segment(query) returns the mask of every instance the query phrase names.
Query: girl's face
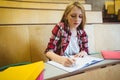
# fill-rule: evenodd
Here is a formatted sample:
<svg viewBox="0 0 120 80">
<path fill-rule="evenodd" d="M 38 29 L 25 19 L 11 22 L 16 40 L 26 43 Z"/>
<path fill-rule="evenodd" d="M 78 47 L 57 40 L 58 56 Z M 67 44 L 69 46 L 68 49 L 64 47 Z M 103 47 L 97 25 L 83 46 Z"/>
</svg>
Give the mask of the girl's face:
<svg viewBox="0 0 120 80">
<path fill-rule="evenodd" d="M 67 16 L 68 23 L 71 29 L 72 28 L 76 28 L 81 24 L 82 20 L 82 12 L 81 11 L 78 7 L 74 7 Z"/>
</svg>

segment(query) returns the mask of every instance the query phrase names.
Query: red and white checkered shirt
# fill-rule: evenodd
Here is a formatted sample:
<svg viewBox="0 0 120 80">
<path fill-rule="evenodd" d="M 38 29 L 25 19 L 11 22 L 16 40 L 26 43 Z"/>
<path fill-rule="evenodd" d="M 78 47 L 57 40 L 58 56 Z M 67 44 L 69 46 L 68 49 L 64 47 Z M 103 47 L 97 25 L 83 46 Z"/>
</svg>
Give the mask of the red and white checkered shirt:
<svg viewBox="0 0 120 80">
<path fill-rule="evenodd" d="M 56 24 L 52 31 L 52 37 L 51 35 L 50 40 L 47 47 L 45 51 L 45 53 L 52 50 L 53 52 L 59 55 L 64 55 L 64 51 L 65 51 L 70 41 L 71 35 L 71 33 L 69 27 L 67 27 L 64 25 L 65 24 L 61 22 L 61 23 Z M 88 37 L 85 31 L 85 30 L 78 29 L 80 30 L 78 30 L 77 28 L 77 32 L 78 44 L 80 48 L 80 51 L 86 51 L 88 54 Z"/>
</svg>

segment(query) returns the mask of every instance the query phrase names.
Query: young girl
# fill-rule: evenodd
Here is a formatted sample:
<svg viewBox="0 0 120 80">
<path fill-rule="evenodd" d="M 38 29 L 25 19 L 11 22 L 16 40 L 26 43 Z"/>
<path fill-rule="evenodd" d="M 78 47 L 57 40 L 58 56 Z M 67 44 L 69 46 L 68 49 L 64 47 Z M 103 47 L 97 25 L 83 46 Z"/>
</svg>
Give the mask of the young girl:
<svg viewBox="0 0 120 80">
<path fill-rule="evenodd" d="M 70 4 L 66 7 L 66 8 L 62 18 L 60 22 L 57 24 L 55 26 L 52 31 L 52 37 L 51 35 L 50 40 L 48 44 L 47 48 L 45 52 L 46 56 L 51 60 L 53 60 L 59 63 L 60 63 L 65 66 L 69 66 L 68 67 L 74 64 L 75 63 L 75 59 L 69 58 L 70 57 L 65 57 L 66 55 L 70 56 L 68 55 L 74 55 L 74 57 L 83 57 L 88 54 L 88 40 L 87 35 L 84 29 L 85 24 L 86 20 L 86 17 L 84 7 L 78 2 L 74 2 Z"/>
</svg>

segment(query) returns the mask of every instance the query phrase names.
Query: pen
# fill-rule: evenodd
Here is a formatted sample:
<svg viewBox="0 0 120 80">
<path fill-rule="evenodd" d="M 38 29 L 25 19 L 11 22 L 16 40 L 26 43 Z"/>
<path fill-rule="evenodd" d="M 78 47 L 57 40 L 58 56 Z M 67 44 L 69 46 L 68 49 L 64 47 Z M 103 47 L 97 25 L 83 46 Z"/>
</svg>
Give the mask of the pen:
<svg viewBox="0 0 120 80">
<path fill-rule="evenodd" d="M 65 55 L 66 56 L 70 58 L 70 54 L 69 56 L 66 52 Z"/>
</svg>

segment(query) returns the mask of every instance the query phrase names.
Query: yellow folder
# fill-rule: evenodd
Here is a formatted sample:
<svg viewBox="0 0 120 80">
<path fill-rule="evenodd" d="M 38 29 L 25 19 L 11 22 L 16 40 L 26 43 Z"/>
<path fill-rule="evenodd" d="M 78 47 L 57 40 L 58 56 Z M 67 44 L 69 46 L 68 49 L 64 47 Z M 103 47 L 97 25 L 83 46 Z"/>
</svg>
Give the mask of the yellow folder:
<svg viewBox="0 0 120 80">
<path fill-rule="evenodd" d="M 38 61 L 40 62 L 37 62 L 25 65 L 19 66 L 10 67 L 5 70 L 0 72 L 0 80 L 36 80 L 36 79 L 40 73 L 44 70 L 44 65 L 43 61 Z"/>
</svg>

